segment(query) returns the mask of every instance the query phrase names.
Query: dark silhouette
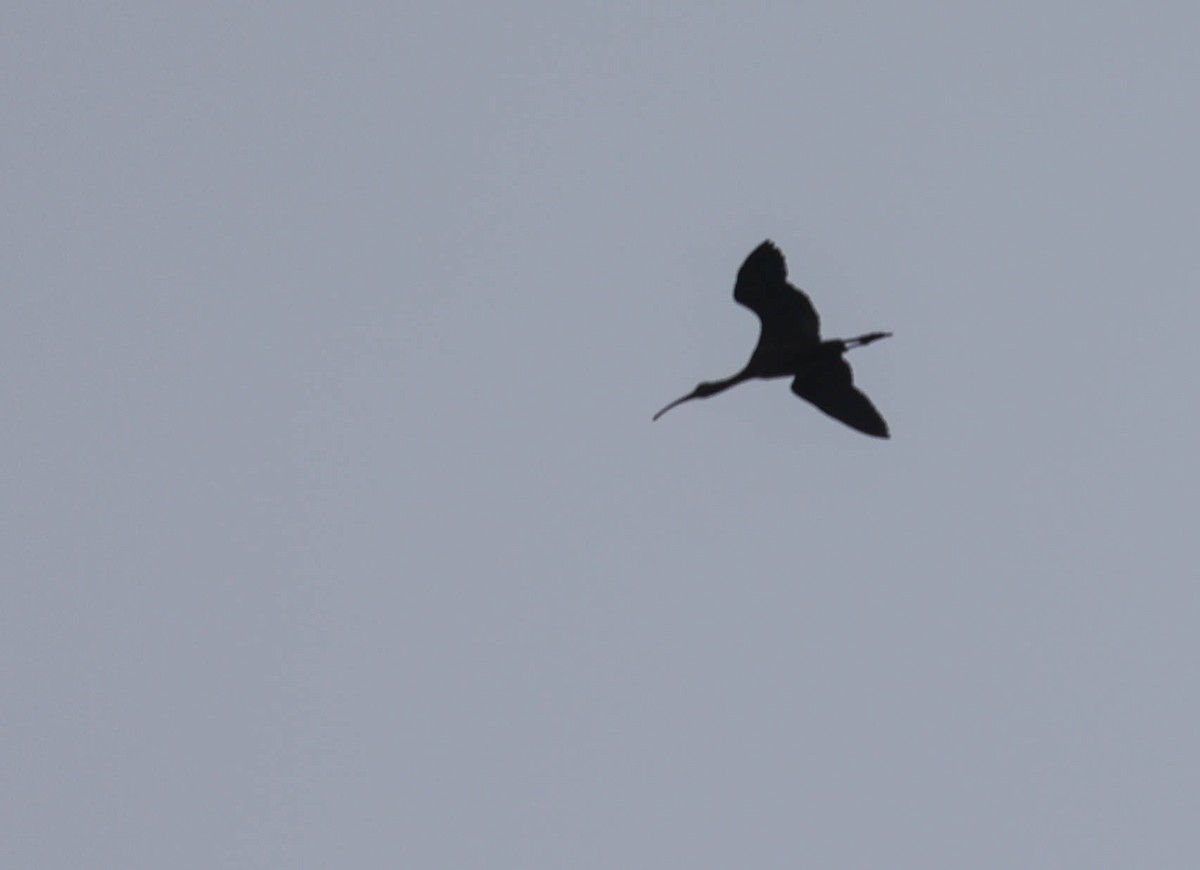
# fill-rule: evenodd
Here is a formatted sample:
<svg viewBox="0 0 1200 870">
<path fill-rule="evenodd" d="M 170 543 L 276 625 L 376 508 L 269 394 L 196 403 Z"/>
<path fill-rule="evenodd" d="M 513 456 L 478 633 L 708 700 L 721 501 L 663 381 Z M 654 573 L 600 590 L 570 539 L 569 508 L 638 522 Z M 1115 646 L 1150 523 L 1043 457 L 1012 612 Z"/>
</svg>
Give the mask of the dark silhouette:
<svg viewBox="0 0 1200 870">
<path fill-rule="evenodd" d="M 708 397 L 749 379 L 793 376 L 791 390 L 830 416 L 866 434 L 883 438 L 890 437 L 887 424 L 868 398 L 854 386 L 851 368 L 843 358 L 845 351 L 888 337 L 892 333 L 874 332 L 850 339 L 821 340 L 819 318 L 809 298 L 786 280 L 786 265 L 782 252 L 770 241 L 765 241 L 749 255 L 739 270 L 734 290 L 734 299 L 757 314 L 761 322 L 760 338 L 750 360 L 740 372 L 724 380 L 700 383 L 693 392 L 672 402 L 654 415 L 654 421 L 672 408 L 691 399 Z"/>
</svg>

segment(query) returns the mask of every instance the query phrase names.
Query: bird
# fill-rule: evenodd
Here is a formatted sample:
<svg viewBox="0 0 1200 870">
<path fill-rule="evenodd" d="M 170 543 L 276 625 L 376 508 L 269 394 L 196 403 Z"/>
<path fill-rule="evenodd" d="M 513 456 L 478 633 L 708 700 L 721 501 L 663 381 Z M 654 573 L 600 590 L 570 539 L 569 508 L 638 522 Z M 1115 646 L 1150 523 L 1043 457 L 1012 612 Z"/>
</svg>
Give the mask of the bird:
<svg viewBox="0 0 1200 870">
<path fill-rule="evenodd" d="M 735 301 L 753 311 L 762 323 L 758 342 L 745 368 L 726 379 L 701 383 L 691 392 L 668 404 L 653 416 L 655 421 L 669 410 L 689 400 L 709 397 L 750 379 L 792 377 L 791 391 L 826 414 L 865 434 L 880 438 L 890 438 L 888 424 L 866 395 L 855 387 L 851 368 L 844 358 L 846 351 L 892 336 L 891 332 L 872 332 L 849 339 L 821 340 L 819 316 L 805 293 L 788 282 L 786 262 L 780 248 L 767 239 L 750 253 L 738 271 L 733 294 Z"/>
</svg>

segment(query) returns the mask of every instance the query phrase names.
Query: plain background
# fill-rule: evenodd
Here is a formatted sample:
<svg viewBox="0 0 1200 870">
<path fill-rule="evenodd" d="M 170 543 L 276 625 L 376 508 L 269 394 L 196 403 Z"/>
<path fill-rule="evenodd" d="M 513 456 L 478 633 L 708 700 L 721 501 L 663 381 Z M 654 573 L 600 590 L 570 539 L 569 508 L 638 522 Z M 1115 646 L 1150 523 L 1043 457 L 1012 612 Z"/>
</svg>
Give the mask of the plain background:
<svg viewBox="0 0 1200 870">
<path fill-rule="evenodd" d="M 1200 13 L 1193 2 L 823 3 L 541 2 L 13 4 L 0 31 L 4 110 L 0 346 L 3 565 L 0 865 L 16 868 L 1156 868 L 1200 867 L 1200 703 L 1196 537 L 1197 445 Z M 891 423 L 892 441 L 864 438 L 792 397 L 785 382 L 754 383 L 649 421 L 666 401 L 744 364 L 757 321 L 730 299 L 736 266 L 765 237 L 778 241 L 832 336 L 891 329 L 896 337 L 851 355 L 858 379 Z"/>
</svg>

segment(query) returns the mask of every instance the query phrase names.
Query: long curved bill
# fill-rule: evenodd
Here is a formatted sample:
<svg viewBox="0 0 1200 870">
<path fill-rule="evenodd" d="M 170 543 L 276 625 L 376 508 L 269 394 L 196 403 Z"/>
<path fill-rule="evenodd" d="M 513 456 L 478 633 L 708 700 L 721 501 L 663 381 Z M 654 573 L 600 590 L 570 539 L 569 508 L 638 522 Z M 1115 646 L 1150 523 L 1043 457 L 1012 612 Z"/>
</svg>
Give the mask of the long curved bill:
<svg viewBox="0 0 1200 870">
<path fill-rule="evenodd" d="M 652 420 L 655 421 L 668 411 L 673 408 L 687 401 L 698 397 L 696 391 L 692 392 L 673 401 L 660 410 L 653 416 Z"/>
</svg>

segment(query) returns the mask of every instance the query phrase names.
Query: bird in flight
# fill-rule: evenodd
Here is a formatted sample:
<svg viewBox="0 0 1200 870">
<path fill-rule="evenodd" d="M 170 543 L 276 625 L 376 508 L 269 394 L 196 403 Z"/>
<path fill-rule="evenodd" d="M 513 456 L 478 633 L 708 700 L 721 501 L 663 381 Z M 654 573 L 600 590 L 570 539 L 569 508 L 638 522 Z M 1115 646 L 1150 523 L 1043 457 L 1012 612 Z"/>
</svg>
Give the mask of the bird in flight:
<svg viewBox="0 0 1200 870">
<path fill-rule="evenodd" d="M 787 281 L 785 260 L 780 250 L 768 239 L 751 252 L 739 269 L 734 289 L 734 300 L 755 312 L 762 323 L 758 343 L 745 367 L 728 379 L 701 383 L 690 393 L 670 403 L 653 416 L 655 421 L 672 408 L 691 399 L 708 397 L 752 378 L 793 377 L 791 390 L 830 416 L 863 433 L 880 438 L 889 438 L 887 423 L 868 398 L 854 386 L 851 368 L 843 357 L 846 351 L 892 336 L 887 332 L 873 332 L 849 339 L 821 340 L 819 317 L 808 297 Z"/>
</svg>

